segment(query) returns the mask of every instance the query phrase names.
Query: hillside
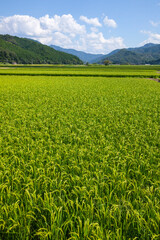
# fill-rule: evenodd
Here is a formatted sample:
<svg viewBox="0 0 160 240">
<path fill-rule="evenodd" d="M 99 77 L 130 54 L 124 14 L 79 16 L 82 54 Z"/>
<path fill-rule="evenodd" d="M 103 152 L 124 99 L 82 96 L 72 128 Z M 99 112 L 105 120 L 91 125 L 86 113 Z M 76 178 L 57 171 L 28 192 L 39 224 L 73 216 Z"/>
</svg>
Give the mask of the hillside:
<svg viewBox="0 0 160 240">
<path fill-rule="evenodd" d="M 160 60 L 160 44 L 154 44 L 150 43 L 138 48 L 134 48 L 122 49 L 114 51 L 109 54 L 106 55 L 99 59 L 98 58 L 98 63 L 103 63 L 106 59 L 111 61 L 114 64 L 138 64 L 136 65 L 145 64 L 159 64 Z"/>
<path fill-rule="evenodd" d="M 120 50 L 116 53 L 108 56 L 107 59 L 111 61 L 112 63 L 117 64 L 143 64 L 146 62 L 142 61 L 142 56 L 138 53 L 133 52 L 126 49 L 122 49 Z"/>
<path fill-rule="evenodd" d="M 82 61 L 77 57 L 73 55 L 54 50 L 54 49 L 48 46 L 42 44 L 36 41 L 30 39 L 22 38 L 17 37 L 8 35 L 0 35 L 0 62 L 5 63 L 11 63 L 15 62 L 19 64 L 82 64 Z"/>
<path fill-rule="evenodd" d="M 85 63 L 87 62 L 89 63 L 93 63 L 97 61 L 97 59 L 98 59 L 104 55 L 102 54 L 95 54 L 87 53 L 82 51 L 78 51 L 73 49 L 67 49 L 59 47 L 60 46 L 51 45 L 50 47 L 54 48 L 56 50 L 67 53 L 72 54 L 76 56 L 80 59 Z"/>
</svg>

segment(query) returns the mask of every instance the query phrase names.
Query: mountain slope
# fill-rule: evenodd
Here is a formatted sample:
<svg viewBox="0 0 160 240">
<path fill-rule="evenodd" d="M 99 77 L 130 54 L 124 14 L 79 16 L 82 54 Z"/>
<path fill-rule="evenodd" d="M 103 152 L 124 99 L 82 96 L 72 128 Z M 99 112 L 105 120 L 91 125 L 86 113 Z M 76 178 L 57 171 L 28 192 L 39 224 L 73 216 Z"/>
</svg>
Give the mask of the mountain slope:
<svg viewBox="0 0 160 240">
<path fill-rule="evenodd" d="M 8 35 L 0 35 L 0 62 L 6 63 L 5 62 L 11 63 L 15 62 L 17 63 L 28 64 L 32 63 L 37 64 L 43 64 L 47 63 L 52 64 L 82 64 L 82 61 L 77 57 L 73 55 L 57 51 L 50 47 L 42 44 L 33 40 L 29 39 L 16 37 Z"/>
<path fill-rule="evenodd" d="M 103 54 L 94 54 L 86 53 L 82 51 L 78 51 L 73 49 L 67 49 L 63 48 L 53 45 L 49 46 L 53 48 L 56 50 L 67 53 L 71 54 L 76 56 L 84 62 L 93 63 L 95 60 L 96 62 L 98 58 L 103 56 Z"/>
<path fill-rule="evenodd" d="M 99 59 L 98 63 L 103 63 L 106 59 L 111 61 L 114 64 L 153 64 L 157 63 L 158 64 L 160 57 L 160 44 L 154 44 L 150 43 L 138 48 L 131 48 L 118 50 L 114 51 L 107 55 L 106 55 Z"/>
<path fill-rule="evenodd" d="M 110 55 L 106 58 L 109 60 L 113 63 L 116 64 L 143 64 L 146 62 L 142 61 L 142 56 L 138 53 L 133 52 L 126 49 L 122 49 L 120 50 L 116 53 L 112 55 Z"/>
</svg>

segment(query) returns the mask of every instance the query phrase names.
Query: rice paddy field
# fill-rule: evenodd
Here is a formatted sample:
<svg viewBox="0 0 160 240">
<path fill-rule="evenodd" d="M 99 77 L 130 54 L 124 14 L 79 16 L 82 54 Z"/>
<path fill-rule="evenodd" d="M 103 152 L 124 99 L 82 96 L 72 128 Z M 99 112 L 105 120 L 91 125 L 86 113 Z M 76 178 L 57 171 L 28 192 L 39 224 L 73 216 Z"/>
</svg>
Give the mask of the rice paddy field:
<svg viewBox="0 0 160 240">
<path fill-rule="evenodd" d="M 121 240 L 160 240 L 160 83 L 150 78 L 160 78 L 160 66 L 132 66 L 56 67 L 11 66 L 7 68 L 2 66 L 0 70 L 0 240 Z"/>
</svg>

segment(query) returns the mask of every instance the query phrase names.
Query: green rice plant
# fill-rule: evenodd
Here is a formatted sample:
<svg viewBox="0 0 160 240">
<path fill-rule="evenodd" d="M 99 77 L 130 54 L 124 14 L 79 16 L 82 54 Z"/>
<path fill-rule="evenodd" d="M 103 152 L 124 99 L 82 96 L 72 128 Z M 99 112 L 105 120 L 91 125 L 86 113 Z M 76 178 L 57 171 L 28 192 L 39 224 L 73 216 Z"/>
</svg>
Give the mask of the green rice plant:
<svg viewBox="0 0 160 240">
<path fill-rule="evenodd" d="M 160 86 L 157 82 L 142 78 L 118 78 L 96 77 L 97 72 L 94 77 L 20 76 L 0 76 L 0 134 L 0 227 L 0 239 L 39 239 L 66 239 L 119 240 L 138 239 L 142 240 L 159 239 L 160 227 L 160 198 L 159 177 L 160 173 L 159 162 L 160 136 L 159 132 L 160 94 Z M 55 68 L 55 71 L 73 71 L 78 75 L 80 71 L 85 74 L 90 74 L 99 71 L 106 72 L 106 68 L 100 67 L 96 69 L 90 67 L 74 69 L 68 68 Z M 128 75 L 138 71 L 157 71 L 158 67 L 147 68 L 142 66 L 138 68 L 130 67 L 124 67 L 118 68 L 114 67 L 107 69 L 110 71 L 129 72 Z M 37 75 L 47 69 L 30 69 Z M 7 69 L 11 72 L 20 70 Z M 48 71 L 54 71 L 50 67 Z M 21 68 L 22 74 L 25 69 Z"/>
</svg>

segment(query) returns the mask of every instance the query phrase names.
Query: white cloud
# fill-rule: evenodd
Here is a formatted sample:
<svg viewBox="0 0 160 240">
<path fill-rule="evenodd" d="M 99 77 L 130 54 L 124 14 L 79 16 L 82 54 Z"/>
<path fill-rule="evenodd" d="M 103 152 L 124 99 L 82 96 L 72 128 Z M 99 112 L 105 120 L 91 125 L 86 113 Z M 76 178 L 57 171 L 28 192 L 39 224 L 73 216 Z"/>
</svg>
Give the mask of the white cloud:
<svg viewBox="0 0 160 240">
<path fill-rule="evenodd" d="M 141 46 L 145 44 L 150 43 L 160 44 L 160 34 L 149 32 L 151 31 L 146 31 L 142 30 L 141 33 L 148 35 L 148 38 L 144 41 L 140 43 Z"/>
<path fill-rule="evenodd" d="M 16 15 L 8 17 L 0 17 L 0 33 L 14 35 L 22 37 L 26 37 L 34 39 L 44 44 L 50 45 L 52 44 L 60 46 L 66 48 L 73 48 L 75 49 L 93 53 L 107 53 L 117 48 L 123 48 L 125 47 L 123 39 L 120 37 L 116 37 L 108 38 L 104 37 L 103 33 L 98 30 L 101 25 L 99 22 L 98 18 L 94 18 L 88 19 L 87 17 L 81 16 L 80 19 L 91 25 L 91 28 L 87 30 L 86 26 L 78 23 L 71 14 L 65 15 L 65 14 L 61 16 L 55 15 L 51 18 L 48 14 L 39 18 L 35 18 L 31 16 L 25 15 Z M 110 19 L 110 25 L 115 26 L 114 20 Z"/>
<path fill-rule="evenodd" d="M 37 40 L 43 44 L 50 45 L 54 44 L 53 45 L 61 46 L 65 47 L 72 44 L 72 41 L 70 37 L 60 32 L 56 32 L 52 33 L 52 36 L 48 37 L 44 36 L 46 37 L 35 37 L 32 39 Z"/>
<path fill-rule="evenodd" d="M 108 47 L 108 49 L 113 50 L 117 49 L 126 48 L 126 44 L 125 46 L 124 41 L 122 37 L 114 37 L 116 38 L 113 37 L 111 38 L 110 38 L 106 40 L 106 43 Z"/>
<path fill-rule="evenodd" d="M 64 15 L 60 16 L 56 15 L 55 16 L 50 18 L 48 14 L 38 19 L 27 15 L 16 15 L 9 17 L 3 17 L 0 21 L 0 32 L 3 34 L 7 33 L 10 34 L 20 34 L 28 36 L 40 36 L 50 34 L 53 32 L 57 31 L 65 33 L 84 34 L 86 30 L 84 25 L 81 25 L 76 22 L 72 16 L 73 15 L 67 14 L 69 15 Z"/>
<path fill-rule="evenodd" d="M 106 16 L 103 20 L 104 24 L 108 26 L 109 27 L 116 28 L 117 27 L 117 23 L 114 21 L 116 20 L 110 19 Z"/>
<path fill-rule="evenodd" d="M 102 26 L 98 19 L 99 18 L 90 18 L 90 19 L 85 16 L 80 16 L 80 20 L 84 21 L 86 23 L 92 25 L 96 27 L 101 27 Z"/>
<path fill-rule="evenodd" d="M 43 29 L 41 26 L 39 19 L 26 15 L 13 15 L 15 16 L 5 17 L 1 18 L 0 25 L 0 32 L 3 34 L 15 34 L 31 36 L 41 36 L 45 35 L 49 33 L 48 29 Z"/>
<path fill-rule="evenodd" d="M 105 38 L 102 32 L 97 32 L 99 33 L 93 32 L 90 33 L 82 37 L 81 41 L 83 44 L 82 43 L 81 49 L 82 47 L 84 51 L 86 51 L 94 53 L 104 53 L 104 54 L 116 49 L 122 48 L 126 47 L 124 43 L 124 42 L 123 38 L 119 37 Z"/>
<path fill-rule="evenodd" d="M 53 36 L 55 46 L 56 45 L 63 45 L 64 41 L 65 43 L 66 46 L 70 44 L 72 44 L 72 40 L 67 36 L 64 34 L 60 32 L 55 32 Z"/>
<path fill-rule="evenodd" d="M 157 27 L 159 24 L 160 26 L 160 22 L 155 22 L 151 20 L 150 23 L 152 26 Z"/>
<path fill-rule="evenodd" d="M 85 33 L 85 26 L 83 25 L 81 25 L 76 22 L 71 14 L 67 14 L 69 15 L 63 15 L 61 16 L 55 15 L 54 18 L 49 18 L 51 19 L 54 21 L 54 25 L 55 24 L 59 27 L 59 31 L 63 32 L 64 33 L 70 33 L 81 34 Z M 46 15 L 48 20 L 48 17 L 49 19 L 48 15 Z"/>
</svg>

